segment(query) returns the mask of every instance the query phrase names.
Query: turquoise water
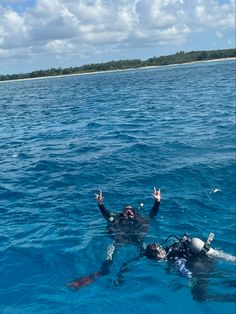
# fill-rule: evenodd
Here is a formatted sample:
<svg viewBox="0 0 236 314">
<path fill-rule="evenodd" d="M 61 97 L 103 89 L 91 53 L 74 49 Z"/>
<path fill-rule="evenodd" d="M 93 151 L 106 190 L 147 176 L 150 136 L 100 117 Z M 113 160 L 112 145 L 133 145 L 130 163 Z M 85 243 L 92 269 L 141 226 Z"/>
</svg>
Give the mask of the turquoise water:
<svg viewBox="0 0 236 314">
<path fill-rule="evenodd" d="M 212 246 L 236 256 L 236 231 L 235 193 L 236 187 L 235 148 L 236 144 L 235 127 L 235 61 L 226 61 L 205 63 L 59 78 L 13 82 L 0 84 L 0 170 L 1 174 L 0 189 L 1 226 L 0 233 L 0 313 L 131 313 L 233 313 L 236 309 L 236 303 L 220 297 L 236 295 L 235 286 L 235 265 L 221 261 L 215 262 L 213 271 L 209 274 L 209 291 L 217 296 L 215 301 L 194 302 L 186 280 L 175 273 L 167 273 L 165 264 L 142 259 L 131 265 L 122 285 L 114 285 L 121 264 L 137 254 L 137 249 L 128 244 L 119 251 L 111 268 L 111 273 L 77 292 L 69 290 L 66 285 L 69 281 L 98 270 L 105 257 L 106 249 L 111 240 L 107 237 L 106 224 L 97 207 L 94 195 L 99 189 L 103 190 L 107 207 L 112 211 L 120 211 L 124 204 L 130 203 L 137 207 L 140 202 L 144 203 L 143 215 L 148 213 L 153 203 L 152 190 L 154 186 L 161 187 L 162 200 L 158 216 L 154 219 L 145 241 L 163 241 L 170 233 L 180 236 L 184 233 L 205 239 L 210 231 L 216 233 Z"/>
</svg>

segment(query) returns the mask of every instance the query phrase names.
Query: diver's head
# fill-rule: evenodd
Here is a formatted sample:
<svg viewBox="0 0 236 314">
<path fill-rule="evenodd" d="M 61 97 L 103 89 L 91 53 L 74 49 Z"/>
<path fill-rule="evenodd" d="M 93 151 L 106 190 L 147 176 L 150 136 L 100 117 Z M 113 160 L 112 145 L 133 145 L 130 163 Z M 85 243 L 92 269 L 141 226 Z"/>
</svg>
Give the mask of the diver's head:
<svg viewBox="0 0 236 314">
<path fill-rule="evenodd" d="M 167 255 L 165 250 L 160 244 L 156 243 L 150 243 L 152 244 L 148 244 L 145 250 L 145 251 L 144 255 L 148 258 L 150 259 L 154 259 L 158 260 L 165 259 Z"/>
<path fill-rule="evenodd" d="M 135 218 L 136 216 L 136 212 L 134 208 L 130 205 L 126 205 L 123 210 L 123 213 L 125 217 L 130 218 Z"/>
<path fill-rule="evenodd" d="M 189 244 L 189 247 L 192 253 L 196 254 L 200 254 L 204 246 L 204 242 L 201 239 L 197 238 L 192 238 Z"/>
</svg>

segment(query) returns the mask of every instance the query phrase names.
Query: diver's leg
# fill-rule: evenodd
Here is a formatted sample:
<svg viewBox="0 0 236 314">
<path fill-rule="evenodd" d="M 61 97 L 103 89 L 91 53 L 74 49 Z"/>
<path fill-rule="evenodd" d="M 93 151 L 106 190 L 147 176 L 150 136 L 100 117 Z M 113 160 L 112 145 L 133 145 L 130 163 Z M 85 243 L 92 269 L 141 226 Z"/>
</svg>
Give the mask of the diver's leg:
<svg viewBox="0 0 236 314">
<path fill-rule="evenodd" d="M 208 279 L 209 279 L 208 275 L 203 274 L 199 274 L 192 277 L 192 285 L 190 285 L 192 295 L 194 300 L 200 302 L 207 300 L 208 290 Z"/>
<path fill-rule="evenodd" d="M 112 263 L 114 256 L 115 251 L 116 251 L 117 246 L 114 242 L 108 246 L 106 253 L 106 258 L 101 267 L 99 271 L 92 273 L 87 276 L 82 277 L 71 282 L 67 284 L 67 286 L 77 290 L 81 288 L 82 287 L 86 286 L 91 283 L 96 279 L 102 276 L 108 275 L 110 272 L 110 267 L 112 264 Z"/>
<path fill-rule="evenodd" d="M 119 285 L 123 283 L 124 281 L 124 277 L 125 273 L 129 271 L 130 267 L 130 265 L 131 263 L 139 260 L 141 256 L 139 254 L 139 256 L 131 258 L 131 259 L 126 262 L 123 263 L 122 266 L 119 271 L 117 275 L 117 277 L 116 284 Z"/>
</svg>

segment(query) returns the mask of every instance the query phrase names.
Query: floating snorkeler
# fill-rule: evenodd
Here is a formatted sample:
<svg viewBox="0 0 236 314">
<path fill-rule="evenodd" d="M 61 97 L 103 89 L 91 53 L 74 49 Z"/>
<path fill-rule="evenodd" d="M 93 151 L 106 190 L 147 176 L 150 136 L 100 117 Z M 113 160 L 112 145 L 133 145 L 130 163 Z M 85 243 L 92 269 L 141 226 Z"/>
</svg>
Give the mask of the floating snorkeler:
<svg viewBox="0 0 236 314">
<path fill-rule="evenodd" d="M 194 300 L 199 301 L 209 300 L 222 301 L 236 301 L 236 296 L 228 294 L 224 296 L 215 295 L 211 295 L 207 292 L 209 275 L 212 269 L 214 259 L 221 259 L 230 262 L 236 263 L 236 257 L 209 247 L 214 237 L 214 233 L 210 233 L 206 242 L 204 243 L 200 238 L 191 238 L 186 235 L 180 239 L 173 235 L 171 235 L 165 240 L 163 244 L 167 242 L 169 238 L 174 237 L 178 240 L 168 246 L 164 247 L 158 243 L 152 243 L 147 245 L 144 254 L 147 258 L 157 260 L 159 261 L 164 260 L 168 262 L 168 269 L 173 268 L 183 276 L 189 279 L 189 286 Z M 233 285 L 235 286 L 235 281 Z"/>
<path fill-rule="evenodd" d="M 161 196 L 160 190 L 154 187 L 153 196 L 155 200 L 152 209 L 147 217 L 142 216 L 138 211 L 130 205 L 126 205 L 121 212 L 117 213 L 112 213 L 105 207 L 104 203 L 104 199 L 102 191 L 95 195 L 98 206 L 103 216 L 107 220 L 108 226 L 108 233 L 113 240 L 113 243 L 109 246 L 107 250 L 106 259 L 103 263 L 100 270 L 85 277 L 75 280 L 67 285 L 73 288 L 78 289 L 91 283 L 97 278 L 101 276 L 107 275 L 110 271 L 110 267 L 112 263 L 114 252 L 121 246 L 125 244 L 132 244 L 136 246 L 140 251 L 139 256 L 143 251 L 143 241 L 145 236 L 147 232 L 152 219 L 157 215 L 159 209 Z"/>
</svg>

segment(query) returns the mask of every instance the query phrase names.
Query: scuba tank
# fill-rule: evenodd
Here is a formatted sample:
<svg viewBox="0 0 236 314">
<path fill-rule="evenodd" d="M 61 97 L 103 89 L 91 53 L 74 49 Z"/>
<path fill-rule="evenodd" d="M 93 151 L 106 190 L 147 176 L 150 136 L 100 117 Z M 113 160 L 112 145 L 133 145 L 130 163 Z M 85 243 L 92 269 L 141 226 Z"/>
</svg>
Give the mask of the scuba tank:
<svg viewBox="0 0 236 314">
<path fill-rule="evenodd" d="M 212 233 L 210 233 L 205 243 L 200 239 L 198 238 L 192 238 L 190 244 L 189 242 L 189 247 L 192 253 L 196 254 L 200 254 L 207 255 L 207 253 L 211 250 L 210 245 L 214 238 L 214 234 Z"/>
</svg>

